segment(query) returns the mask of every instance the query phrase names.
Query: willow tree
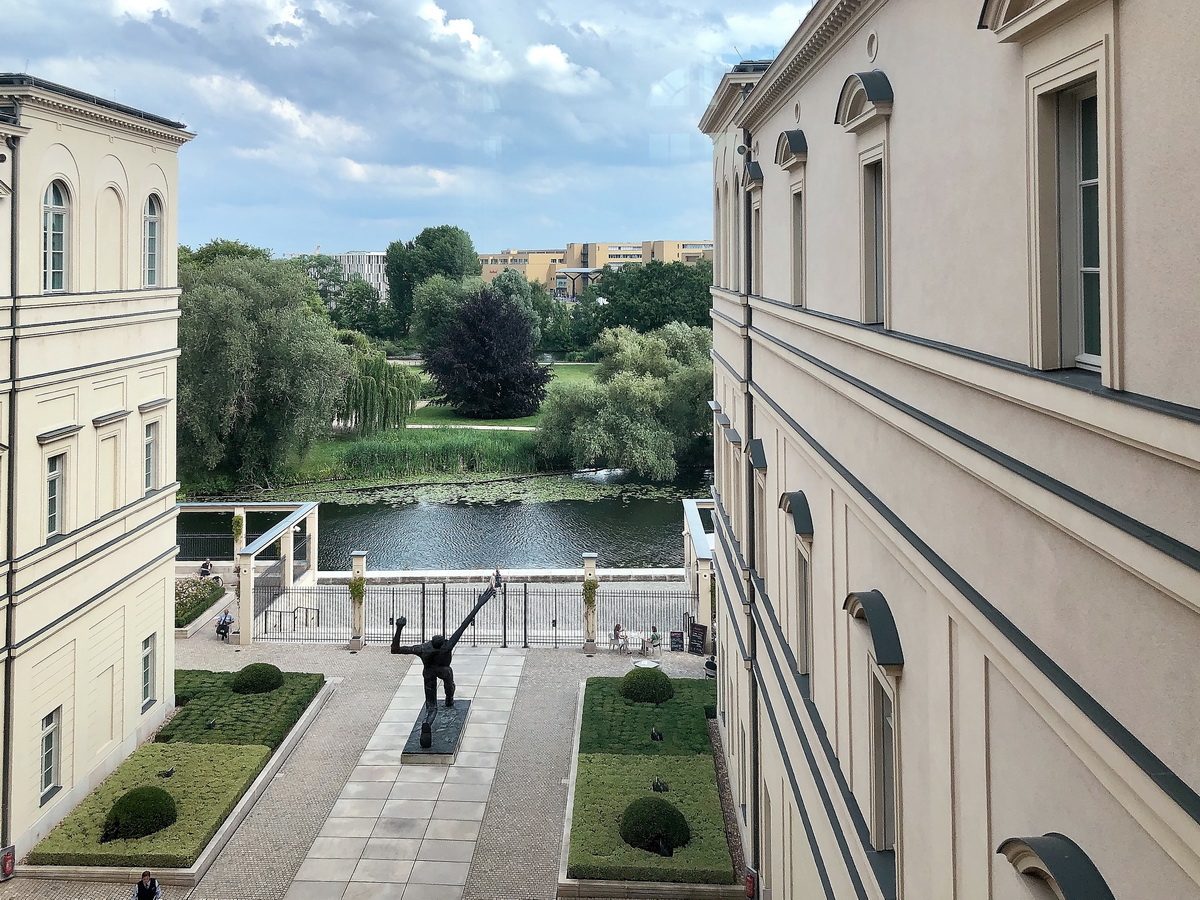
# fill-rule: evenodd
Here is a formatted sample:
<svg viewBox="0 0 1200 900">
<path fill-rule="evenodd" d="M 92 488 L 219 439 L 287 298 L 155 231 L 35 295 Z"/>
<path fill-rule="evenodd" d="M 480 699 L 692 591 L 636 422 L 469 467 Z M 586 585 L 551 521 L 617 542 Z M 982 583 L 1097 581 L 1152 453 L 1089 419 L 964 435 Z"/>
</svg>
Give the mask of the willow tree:
<svg viewBox="0 0 1200 900">
<path fill-rule="evenodd" d="M 414 410 L 420 391 L 420 377 L 416 370 L 407 366 L 390 364 L 383 353 L 356 351 L 352 354 L 355 371 L 347 381 L 338 416 L 341 422 L 351 430 L 364 435 L 390 428 L 401 427 Z"/>
</svg>

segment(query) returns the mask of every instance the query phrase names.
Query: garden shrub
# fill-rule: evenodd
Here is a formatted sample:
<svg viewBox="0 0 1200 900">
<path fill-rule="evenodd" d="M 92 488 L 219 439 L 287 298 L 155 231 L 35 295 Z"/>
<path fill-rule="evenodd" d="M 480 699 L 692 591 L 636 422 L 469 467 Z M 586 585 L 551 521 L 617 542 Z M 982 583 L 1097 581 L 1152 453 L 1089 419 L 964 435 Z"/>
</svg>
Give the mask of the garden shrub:
<svg viewBox="0 0 1200 900">
<path fill-rule="evenodd" d="M 716 684 L 711 680 L 680 678 L 672 682 L 676 696 L 658 706 L 647 703 L 633 703 L 621 696 L 622 678 L 592 678 L 587 681 L 579 746 L 580 755 L 590 753 L 644 755 L 656 757 L 700 754 L 711 756 L 711 740 L 703 712 L 704 705 L 716 703 Z M 663 741 L 651 741 L 651 727 L 657 727 L 664 737 Z"/>
<path fill-rule="evenodd" d="M 198 578 L 178 579 L 175 584 L 175 627 L 179 628 L 188 626 L 224 596 L 224 587 L 213 581 L 205 581 Z"/>
<path fill-rule="evenodd" d="M 621 696 L 635 703 L 646 703 L 661 704 L 673 697 L 675 692 L 669 677 L 658 668 L 639 668 L 635 667 L 623 677 L 620 690 Z"/>
<path fill-rule="evenodd" d="M 717 708 L 715 704 L 706 704 L 704 707 L 704 715 L 706 720 L 712 720 L 717 718 Z"/>
<path fill-rule="evenodd" d="M 278 667 L 268 663 L 253 663 L 246 666 L 234 675 L 230 682 L 230 688 L 234 693 L 243 694 L 259 694 L 268 693 L 275 690 L 283 685 L 284 681 L 283 673 Z"/>
<path fill-rule="evenodd" d="M 174 823 L 178 818 L 177 806 L 172 796 L 164 789 L 154 786 L 141 786 L 133 789 L 120 796 L 108 812 L 100 839 L 101 844 L 120 839 L 130 839 L 144 837 L 160 831 Z"/>
<path fill-rule="evenodd" d="M 675 849 L 687 844 L 691 837 L 689 826 L 684 816 L 671 802 L 660 796 L 645 796 L 635 800 L 626 807 L 621 818 L 619 832 L 623 840 L 629 845 L 666 857 L 671 857 Z"/>
</svg>

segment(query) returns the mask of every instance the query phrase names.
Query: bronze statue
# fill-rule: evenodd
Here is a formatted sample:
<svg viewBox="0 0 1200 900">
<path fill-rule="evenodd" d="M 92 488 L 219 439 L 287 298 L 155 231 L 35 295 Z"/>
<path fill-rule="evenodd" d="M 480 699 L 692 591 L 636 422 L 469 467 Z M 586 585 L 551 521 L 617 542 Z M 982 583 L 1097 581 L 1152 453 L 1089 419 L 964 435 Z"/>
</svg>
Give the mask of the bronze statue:
<svg viewBox="0 0 1200 900">
<path fill-rule="evenodd" d="M 453 708 L 455 687 L 451 664 L 453 648 L 482 608 L 496 593 L 495 586 L 489 586 L 483 593 L 473 609 L 449 638 L 437 634 L 429 641 L 418 645 L 400 646 L 401 633 L 407 622 L 404 616 L 399 617 L 391 646 L 391 653 L 415 655 L 423 662 L 423 674 L 427 714 L 427 722 L 432 721 L 432 713 L 437 707 L 437 683 L 439 679 L 443 682 L 446 697 L 444 706 Z"/>
</svg>

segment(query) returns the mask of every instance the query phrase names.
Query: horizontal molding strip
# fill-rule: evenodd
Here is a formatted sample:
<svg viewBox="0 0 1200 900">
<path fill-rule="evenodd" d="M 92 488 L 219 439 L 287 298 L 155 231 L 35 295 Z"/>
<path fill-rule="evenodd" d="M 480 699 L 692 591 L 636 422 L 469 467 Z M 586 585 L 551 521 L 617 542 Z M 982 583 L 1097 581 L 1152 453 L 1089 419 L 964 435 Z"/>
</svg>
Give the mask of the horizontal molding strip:
<svg viewBox="0 0 1200 900">
<path fill-rule="evenodd" d="M 1131 761 L 1153 782 L 1195 823 L 1200 824 L 1200 796 L 1050 657 L 929 546 L 898 516 L 770 397 L 759 390 L 755 394 L 778 416 L 936 571 L 994 627 Z"/>
</svg>

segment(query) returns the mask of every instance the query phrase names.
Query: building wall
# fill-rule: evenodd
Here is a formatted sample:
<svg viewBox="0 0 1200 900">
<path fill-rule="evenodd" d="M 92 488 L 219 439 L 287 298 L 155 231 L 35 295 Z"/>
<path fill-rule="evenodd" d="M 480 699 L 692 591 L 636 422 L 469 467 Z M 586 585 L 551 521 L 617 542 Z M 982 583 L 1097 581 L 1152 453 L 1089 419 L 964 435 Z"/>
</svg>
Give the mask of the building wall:
<svg viewBox="0 0 1200 900">
<path fill-rule="evenodd" d="M 356 276 L 370 284 L 385 301 L 389 296 L 389 288 L 386 272 L 386 251 L 349 251 L 342 254 L 333 254 L 333 258 L 341 264 L 344 277 L 348 280 Z"/>
<path fill-rule="evenodd" d="M 553 289 L 555 273 L 562 262 L 564 250 L 520 250 L 510 249 L 496 253 L 479 255 L 481 267 L 481 277 L 489 283 L 500 273 L 511 268 L 522 274 L 527 280 L 541 283 Z"/>
<path fill-rule="evenodd" d="M 173 572 L 175 537 L 175 416 L 178 296 L 176 275 L 177 149 L 190 135 L 179 127 L 148 120 L 60 93 L 51 86 L 0 87 L 21 94 L 20 125 L 0 127 L 19 140 L 0 177 L 13 191 L 0 199 L 0 221 L 17 220 L 17 294 L 7 279 L 0 284 L 3 323 L 4 482 L 17 488 L 6 500 L 5 604 L 12 607 L 12 631 L 7 635 L 5 676 L 12 686 L 7 728 L 12 738 L 5 764 L 11 790 L 5 833 L 23 855 L 157 726 L 173 705 Z M 69 197 L 65 291 L 42 291 L 42 197 L 53 180 L 65 183 Z M 143 209 L 151 192 L 162 201 L 156 285 L 144 285 Z M 53 790 L 41 791 L 40 755 L 43 717 L 58 710 L 58 765 Z M 49 533 L 48 468 L 53 457 L 64 460 L 55 533 Z M 143 704 L 143 642 L 151 638 L 152 682 L 149 701 Z M 0 269 L 11 275 L 13 260 L 4 241 Z M 147 425 L 155 429 L 146 484 Z"/>
<path fill-rule="evenodd" d="M 1180 2 L 1151 13 L 1130 2 L 1036 3 L 1020 21 L 1001 19 L 995 30 L 978 28 L 979 10 L 945 0 L 841 3 L 821 0 L 762 77 L 726 75 L 701 125 L 714 139 L 714 398 L 720 406 L 715 443 L 720 725 L 751 863 L 759 868 L 763 897 L 1041 898 L 1055 896 L 1042 879 L 1020 874 L 996 848 L 1007 838 L 1064 833 L 1083 849 L 1116 897 L 1171 898 L 1200 895 L 1200 767 L 1194 753 L 1200 682 L 1189 663 L 1200 636 L 1200 522 L 1192 500 L 1200 490 L 1200 414 L 1190 378 L 1200 318 L 1179 281 L 1200 235 L 1185 189 L 1161 172 L 1181 170 L 1196 129 L 1181 119 L 1153 119 L 1174 73 L 1191 80 L 1185 27 L 1198 14 Z M 1045 240 L 1058 224 L 1040 217 L 1042 101 L 1090 76 L 1098 82 L 1104 351 L 1096 374 L 1064 365 L 1047 351 Z M 882 324 L 864 324 L 867 240 L 862 165 L 884 161 L 886 303 Z M 890 80 L 894 101 L 872 121 L 833 121 L 847 77 L 877 68 Z M 883 743 L 873 733 L 881 695 L 893 702 L 896 822 L 894 846 L 880 853 Z M 888 663 L 881 617 L 855 618 L 854 595 L 883 594 L 904 659 Z M 808 502 L 813 535 L 803 539 L 780 497 L 801 491 Z M 808 155 L 776 163 L 778 137 L 802 128 Z M 761 441 L 765 469 L 752 468 L 750 441 Z M 800 558 L 809 559 L 809 603 L 803 601 Z M 763 169 L 760 182 L 747 169 L 739 145 Z M 802 241 L 795 241 L 795 203 L 803 209 Z"/>
</svg>

